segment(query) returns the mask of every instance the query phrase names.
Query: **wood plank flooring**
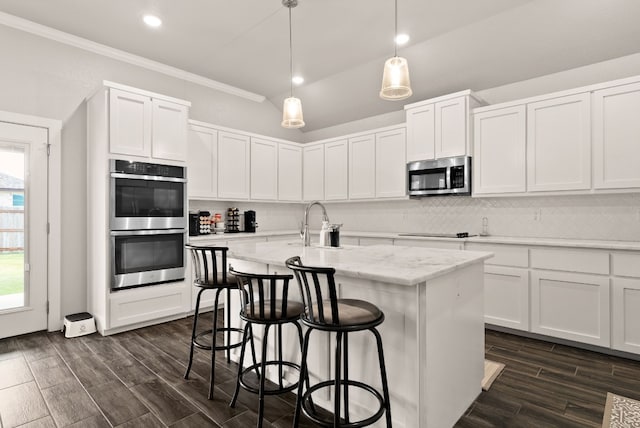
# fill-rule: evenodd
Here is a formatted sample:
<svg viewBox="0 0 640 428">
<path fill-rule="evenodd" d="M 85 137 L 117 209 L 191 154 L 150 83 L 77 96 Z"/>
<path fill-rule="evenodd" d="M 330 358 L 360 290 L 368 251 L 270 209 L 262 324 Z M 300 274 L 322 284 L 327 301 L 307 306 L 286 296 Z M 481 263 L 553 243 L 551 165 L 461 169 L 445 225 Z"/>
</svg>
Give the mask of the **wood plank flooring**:
<svg viewBox="0 0 640 428">
<path fill-rule="evenodd" d="M 209 369 L 209 352 L 197 351 L 189 381 L 182 378 L 186 366 L 192 317 L 107 337 L 96 334 L 67 340 L 59 333 L 37 333 L 0 340 L 0 428 L 25 427 L 207 427 L 242 428 L 256 426 L 258 400 L 255 395 L 242 391 L 235 409 L 228 406 L 235 383 L 236 364 L 227 364 L 221 351 L 216 355 L 216 386 L 213 401 L 207 400 Z M 485 336 L 486 358 L 505 363 L 506 367 L 488 392 L 483 392 L 458 422 L 455 427 L 600 427 L 607 391 L 640 400 L 640 362 L 487 330 Z M 293 395 L 266 397 L 264 428 L 291 427 L 295 401 Z M 310 422 L 304 420 L 300 427 L 312 427 Z"/>
</svg>

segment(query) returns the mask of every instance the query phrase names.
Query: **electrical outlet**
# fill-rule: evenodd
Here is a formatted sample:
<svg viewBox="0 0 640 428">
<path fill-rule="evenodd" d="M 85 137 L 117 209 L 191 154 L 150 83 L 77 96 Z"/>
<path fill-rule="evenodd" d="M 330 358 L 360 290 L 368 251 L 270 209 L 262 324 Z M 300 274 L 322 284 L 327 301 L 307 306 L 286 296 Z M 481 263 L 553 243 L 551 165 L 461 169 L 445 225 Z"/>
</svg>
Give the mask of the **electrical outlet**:
<svg viewBox="0 0 640 428">
<path fill-rule="evenodd" d="M 542 213 L 542 209 L 539 208 L 534 210 L 533 220 L 536 221 L 541 221 Z"/>
</svg>

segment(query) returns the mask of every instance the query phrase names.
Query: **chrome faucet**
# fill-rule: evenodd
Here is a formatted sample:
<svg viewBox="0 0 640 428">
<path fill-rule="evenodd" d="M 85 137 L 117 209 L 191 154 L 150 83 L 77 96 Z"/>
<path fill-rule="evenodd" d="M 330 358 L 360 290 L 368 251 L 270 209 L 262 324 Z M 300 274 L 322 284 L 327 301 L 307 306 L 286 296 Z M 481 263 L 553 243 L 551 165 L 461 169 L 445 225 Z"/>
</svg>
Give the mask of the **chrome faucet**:
<svg viewBox="0 0 640 428">
<path fill-rule="evenodd" d="M 318 205 L 322 208 L 323 214 L 323 221 L 329 221 L 326 210 L 323 204 L 318 201 L 314 201 L 309 203 L 305 209 L 304 218 L 301 231 L 300 230 L 300 235 L 303 241 L 303 246 L 310 246 L 310 242 L 309 227 L 308 222 L 309 212 L 312 206 Z"/>
</svg>

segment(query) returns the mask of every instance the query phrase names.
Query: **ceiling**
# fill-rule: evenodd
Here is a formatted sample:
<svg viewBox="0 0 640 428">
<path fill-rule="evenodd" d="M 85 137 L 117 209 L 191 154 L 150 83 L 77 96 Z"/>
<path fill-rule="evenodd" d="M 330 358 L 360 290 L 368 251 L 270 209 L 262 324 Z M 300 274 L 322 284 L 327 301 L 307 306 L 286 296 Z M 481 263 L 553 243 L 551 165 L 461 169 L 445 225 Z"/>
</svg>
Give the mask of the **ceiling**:
<svg viewBox="0 0 640 428">
<path fill-rule="evenodd" d="M 481 90 L 635 53 L 640 51 L 640 0 L 398 0 L 398 31 L 410 34 L 411 41 L 397 52 L 408 59 L 414 96 L 404 101 L 384 101 L 378 97 L 384 60 L 393 54 L 394 0 L 299 0 L 299 5 L 292 10 L 294 74 L 303 74 L 306 83 L 294 88 L 294 94 L 302 100 L 306 125 L 303 131 L 309 131 L 401 109 L 404 104 L 465 89 Z M 278 0 L 0 0 L 0 11 L 168 65 L 263 96 L 279 109 L 289 92 L 288 11 Z M 147 28 L 140 20 L 147 13 L 157 14 L 164 22 L 159 29 Z"/>
</svg>

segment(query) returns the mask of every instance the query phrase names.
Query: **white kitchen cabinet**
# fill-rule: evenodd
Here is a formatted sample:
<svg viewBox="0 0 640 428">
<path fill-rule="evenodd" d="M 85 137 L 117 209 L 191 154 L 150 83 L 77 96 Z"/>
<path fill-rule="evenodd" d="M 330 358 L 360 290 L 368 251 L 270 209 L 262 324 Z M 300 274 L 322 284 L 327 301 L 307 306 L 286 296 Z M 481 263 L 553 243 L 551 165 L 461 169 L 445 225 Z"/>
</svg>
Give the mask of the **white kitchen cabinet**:
<svg viewBox="0 0 640 428">
<path fill-rule="evenodd" d="M 324 174 L 325 200 L 348 200 L 348 140 L 344 139 L 327 143 L 324 145 L 325 153 Z"/>
<path fill-rule="evenodd" d="M 375 151 L 375 198 L 401 197 L 406 195 L 406 132 L 405 128 L 400 128 L 376 133 Z"/>
<path fill-rule="evenodd" d="M 111 153 L 177 161 L 186 161 L 188 107 L 190 103 L 170 100 L 151 96 L 147 93 L 138 93 L 111 87 L 109 91 L 109 147 Z"/>
<path fill-rule="evenodd" d="M 472 189 L 474 195 L 502 193 L 526 192 L 526 109 L 524 105 L 510 107 L 497 109 L 474 113 L 473 185 Z"/>
<path fill-rule="evenodd" d="M 444 96 L 411 104 L 405 106 L 407 131 L 407 162 L 463 155 L 471 155 L 469 120 L 470 110 L 480 104 L 471 94 L 471 90 L 467 90 Z"/>
<path fill-rule="evenodd" d="M 154 285 L 153 287 L 146 287 L 120 291 L 110 294 L 109 303 L 109 329 L 113 330 L 122 329 L 132 325 L 153 320 L 188 313 L 190 304 L 189 300 L 190 294 L 189 289 L 182 280 L 176 283 Z"/>
<path fill-rule="evenodd" d="M 238 134 L 224 131 L 219 131 L 218 136 L 218 197 L 222 199 L 249 199 L 250 172 L 250 137 L 242 134 Z"/>
<path fill-rule="evenodd" d="M 527 269 L 490 265 L 485 265 L 484 270 L 484 319 L 486 323 L 525 331 L 529 331 L 529 273 Z"/>
<path fill-rule="evenodd" d="M 302 200 L 302 184 L 303 180 L 302 165 L 302 147 L 280 143 L 278 145 L 278 200 L 283 201 L 294 201 L 298 202 Z"/>
<path fill-rule="evenodd" d="M 610 347 L 610 292 L 609 277 L 605 276 L 553 271 L 531 270 L 531 331 L 537 333 L 584 343 L 606 347 Z"/>
<path fill-rule="evenodd" d="M 612 348 L 616 350 L 636 353 L 640 353 L 640 279 L 636 278 L 614 278 L 612 281 Z"/>
<path fill-rule="evenodd" d="M 591 133 L 590 100 L 588 92 L 538 101 L 527 104 L 527 189 L 534 192 L 544 191 L 585 190 L 591 188 Z"/>
<path fill-rule="evenodd" d="M 324 144 L 317 144 L 315 145 L 303 148 L 303 199 L 307 201 L 324 200 Z"/>
<path fill-rule="evenodd" d="M 376 157 L 376 138 L 375 134 L 368 134 L 349 139 L 349 165 L 348 169 L 349 175 L 349 199 L 366 199 L 375 197 Z"/>
<path fill-rule="evenodd" d="M 189 199 L 196 199 L 201 198 L 206 199 L 217 198 L 218 136 L 218 131 L 214 129 L 196 125 L 190 125 L 188 136 L 188 151 L 187 166 L 188 182 L 187 186 Z"/>
<path fill-rule="evenodd" d="M 278 143 L 273 141 L 259 138 L 251 137 L 250 185 L 250 196 L 252 200 L 276 200 L 278 189 Z"/>
<path fill-rule="evenodd" d="M 593 155 L 594 189 L 633 188 L 640 187 L 640 132 L 640 83 L 634 83 L 600 90 L 593 92 Z"/>
</svg>

